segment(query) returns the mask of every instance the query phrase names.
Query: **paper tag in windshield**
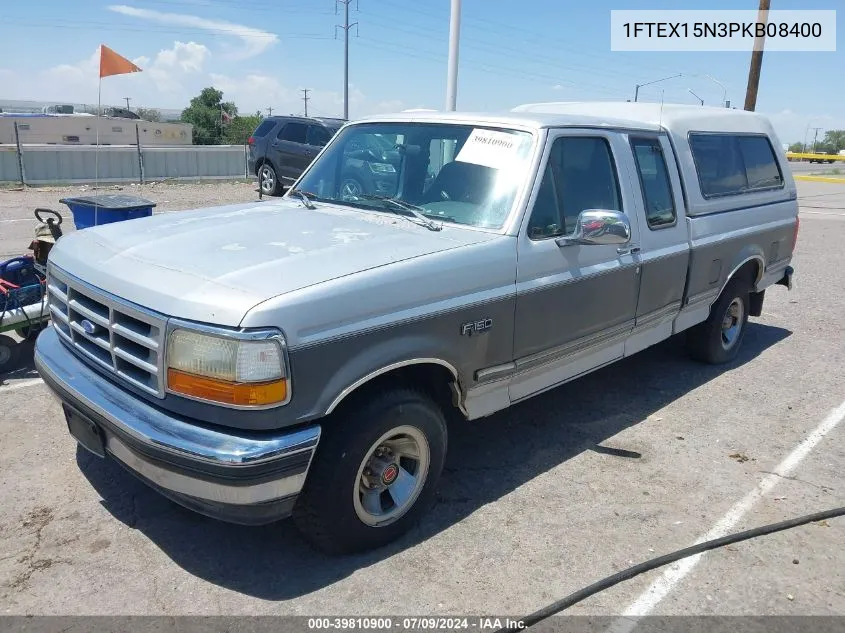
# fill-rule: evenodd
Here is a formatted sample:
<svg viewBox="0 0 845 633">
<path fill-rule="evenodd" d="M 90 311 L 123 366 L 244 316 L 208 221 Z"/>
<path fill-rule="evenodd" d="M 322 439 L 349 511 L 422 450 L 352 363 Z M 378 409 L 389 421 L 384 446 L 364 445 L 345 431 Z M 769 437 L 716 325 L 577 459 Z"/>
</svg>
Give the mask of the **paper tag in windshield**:
<svg viewBox="0 0 845 633">
<path fill-rule="evenodd" d="M 521 139 L 515 135 L 498 131 L 482 129 L 474 129 L 455 159 L 457 161 L 466 162 L 499 169 L 509 166 L 516 160 L 520 147 Z"/>
</svg>

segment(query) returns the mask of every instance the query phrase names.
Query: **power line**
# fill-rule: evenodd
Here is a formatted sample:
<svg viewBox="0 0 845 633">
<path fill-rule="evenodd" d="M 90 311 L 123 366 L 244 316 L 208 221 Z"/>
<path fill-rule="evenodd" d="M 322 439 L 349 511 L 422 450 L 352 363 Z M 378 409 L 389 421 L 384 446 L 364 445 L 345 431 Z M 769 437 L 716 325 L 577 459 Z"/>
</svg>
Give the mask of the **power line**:
<svg viewBox="0 0 845 633">
<path fill-rule="evenodd" d="M 551 60 L 548 53 L 543 54 L 529 53 L 521 48 L 509 47 L 500 42 L 495 44 L 474 39 L 467 42 L 464 37 L 461 42 L 461 50 L 474 50 L 484 55 L 486 61 L 493 54 L 499 54 L 512 60 L 516 55 L 557 71 L 564 70 L 569 70 L 587 74 L 592 76 L 603 75 L 612 78 L 621 78 L 630 79 L 631 73 L 623 71 L 615 71 L 608 69 L 588 68 L 564 64 Z M 389 30 L 404 33 L 429 41 L 445 41 L 445 37 L 436 37 L 442 29 L 427 29 L 417 26 L 412 27 L 396 25 L 368 16 L 368 20 Z M 462 17 L 462 30 L 464 26 Z"/>
<path fill-rule="evenodd" d="M 350 24 L 349 19 L 349 6 L 352 0 L 335 0 L 335 10 L 337 10 L 337 3 L 344 4 L 344 15 L 345 17 L 343 25 L 335 25 L 335 38 L 336 36 L 338 27 L 344 29 L 344 114 L 343 118 L 348 120 L 349 100 L 349 30 L 352 26 L 356 26 L 356 36 L 358 32 L 357 28 L 358 22 Z M 358 6 L 356 1 L 356 10 Z"/>
<path fill-rule="evenodd" d="M 267 3 L 251 2 L 245 5 L 242 0 L 215 0 L 213 4 L 222 8 L 236 8 L 241 12 L 272 10 L 280 10 L 286 13 L 301 13 L 330 15 L 332 12 L 329 10 L 315 9 L 317 8 L 287 5 L 280 3 Z M 197 3 L 193 0 L 145 0 L 145 4 L 158 5 L 178 9 L 183 7 L 197 10 Z"/>
<path fill-rule="evenodd" d="M 4 24 L 15 24 L 19 26 L 30 26 L 45 29 L 100 30 L 137 32 L 185 35 L 198 34 L 236 36 L 242 36 L 243 31 L 239 29 L 219 28 L 161 28 L 154 26 L 142 27 L 120 26 L 113 23 L 81 20 L 68 20 L 50 19 L 35 21 L 23 19 L 4 17 Z M 262 39 L 274 39 L 278 37 L 285 39 L 332 39 L 327 35 L 294 33 L 288 34 L 278 34 L 267 32 L 249 33 L 249 38 Z"/>
<path fill-rule="evenodd" d="M 537 31 L 482 17 L 463 16 L 462 21 L 462 29 L 467 28 L 475 29 L 491 35 L 497 35 L 488 25 L 492 25 L 501 29 L 499 33 L 512 43 L 524 43 L 542 50 L 540 54 L 548 55 L 548 47 L 545 43 L 549 41 L 548 35 Z M 555 40 L 554 50 L 566 53 L 570 57 L 584 56 L 593 58 L 613 66 L 624 65 L 641 70 L 651 70 L 664 73 L 676 71 L 676 69 L 652 65 L 644 65 L 639 62 L 627 62 L 619 58 L 619 53 L 608 56 L 586 52 L 580 48 L 562 45 Z M 448 11 L 434 12 L 428 11 L 391 0 L 380 0 L 379 4 L 391 6 L 406 11 L 410 11 L 437 21 L 438 25 L 437 32 L 443 33 L 442 25 L 448 17 Z M 521 38 L 514 38 L 514 32 L 526 34 Z M 496 38 L 495 46 L 501 44 L 503 37 Z M 465 45 L 462 40 L 461 45 Z"/>
<path fill-rule="evenodd" d="M 463 66 L 467 66 L 497 75 L 508 75 L 524 79 L 537 81 L 546 85 L 552 81 L 563 84 L 569 84 L 574 88 L 586 88 L 596 92 L 621 97 L 623 89 L 614 89 L 607 86 L 600 86 L 592 84 L 578 83 L 562 80 L 555 76 L 531 72 L 521 69 L 495 65 L 489 65 L 473 61 L 461 61 Z M 360 45 L 369 48 L 386 51 L 395 54 L 427 61 L 432 61 L 442 63 L 447 61 L 447 57 L 441 54 L 431 53 L 423 55 L 409 51 L 405 48 L 379 40 L 362 37 Z"/>
</svg>

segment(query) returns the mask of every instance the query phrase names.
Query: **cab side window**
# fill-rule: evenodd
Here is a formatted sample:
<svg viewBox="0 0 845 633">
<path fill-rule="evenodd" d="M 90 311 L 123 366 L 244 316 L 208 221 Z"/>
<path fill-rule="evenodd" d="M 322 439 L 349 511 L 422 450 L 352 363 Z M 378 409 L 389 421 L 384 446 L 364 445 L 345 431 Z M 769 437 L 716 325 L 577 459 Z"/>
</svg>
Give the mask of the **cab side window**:
<svg viewBox="0 0 845 633">
<path fill-rule="evenodd" d="M 279 132 L 277 137 L 281 140 L 305 144 L 306 142 L 306 134 L 307 126 L 301 123 L 289 122 Z"/>
<path fill-rule="evenodd" d="M 596 209 L 623 211 L 616 169 L 609 143 L 603 137 L 562 137 L 555 140 L 552 146 L 528 226 L 529 238 L 538 239 L 568 235 L 574 231 L 578 216 L 583 210 Z"/>
<path fill-rule="evenodd" d="M 659 140 L 655 138 L 632 138 L 631 143 L 644 199 L 648 227 L 652 229 L 674 225 L 676 220 L 676 213 L 667 166 Z"/>
</svg>

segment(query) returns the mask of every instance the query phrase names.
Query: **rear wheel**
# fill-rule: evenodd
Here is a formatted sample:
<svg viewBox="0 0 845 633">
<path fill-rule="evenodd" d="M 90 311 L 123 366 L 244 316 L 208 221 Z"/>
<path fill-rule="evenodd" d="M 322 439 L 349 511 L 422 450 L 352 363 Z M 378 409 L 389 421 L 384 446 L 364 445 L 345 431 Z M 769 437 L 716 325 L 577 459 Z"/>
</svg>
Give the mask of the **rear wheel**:
<svg viewBox="0 0 845 633">
<path fill-rule="evenodd" d="M 326 428 L 309 470 L 309 475 L 293 515 L 299 530 L 316 548 L 334 554 L 344 554 L 376 548 L 393 541 L 413 526 L 433 502 L 436 486 L 443 468 L 447 445 L 446 423 L 442 411 L 427 395 L 412 389 L 401 388 L 378 393 L 351 406 Z"/>
<path fill-rule="evenodd" d="M 258 176 L 260 189 L 264 195 L 278 195 L 280 190 L 280 186 L 276 172 L 272 165 L 266 161 L 259 167 Z"/>
<path fill-rule="evenodd" d="M 711 310 L 710 315 L 706 321 L 690 329 L 687 335 L 688 348 L 692 357 L 697 360 L 712 364 L 725 363 L 735 359 L 746 331 L 749 314 L 750 289 L 747 280 L 735 277 L 728 284 Z"/>
</svg>

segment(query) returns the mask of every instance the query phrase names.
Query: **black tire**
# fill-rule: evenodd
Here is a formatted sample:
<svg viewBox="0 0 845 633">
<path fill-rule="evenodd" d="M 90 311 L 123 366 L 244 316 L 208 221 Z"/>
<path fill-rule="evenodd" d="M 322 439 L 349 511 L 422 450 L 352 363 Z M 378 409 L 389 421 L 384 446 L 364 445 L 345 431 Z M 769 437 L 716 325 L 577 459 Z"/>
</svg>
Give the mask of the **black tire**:
<svg viewBox="0 0 845 633">
<path fill-rule="evenodd" d="M 281 186 L 275 169 L 271 163 L 266 161 L 259 166 L 257 173 L 259 187 L 264 195 L 278 196 L 281 190 Z"/>
<path fill-rule="evenodd" d="M 48 326 L 44 323 L 36 323 L 30 326 L 25 326 L 21 328 L 15 330 L 16 334 L 24 339 L 30 340 L 34 340 L 41 331 Z"/>
<path fill-rule="evenodd" d="M 689 330 L 687 334 L 687 344 L 690 355 L 696 360 L 711 364 L 722 364 L 732 361 L 736 356 L 746 333 L 750 303 L 750 288 L 747 280 L 740 278 L 733 278 L 727 285 L 714 305 L 707 320 Z M 737 328 L 732 338 L 727 336 L 732 330 L 726 330 L 729 309 Z"/>
<path fill-rule="evenodd" d="M 386 545 L 408 531 L 431 506 L 443 467 L 447 448 L 447 431 L 443 411 L 425 394 L 410 388 L 399 388 L 394 390 L 378 392 L 352 403 L 324 429 L 318 448 L 310 466 L 308 477 L 293 512 L 293 519 L 300 532 L 315 548 L 327 553 L 339 555 L 369 550 Z M 402 427 L 412 429 L 426 439 L 428 452 L 427 472 L 420 478 L 421 486 L 415 496 L 410 496 L 404 511 L 386 525 L 370 525 L 362 519 L 358 512 L 366 512 L 361 504 L 361 471 L 370 461 L 371 450 L 382 437 Z M 387 501 L 391 502 L 393 495 L 385 488 L 380 499 L 387 493 Z M 402 462 L 397 458 L 394 463 L 405 466 L 412 462 Z M 397 473 L 391 482 L 400 480 Z M 384 477 L 376 483 L 383 485 Z M 397 506 L 396 513 L 404 506 Z"/>
<path fill-rule="evenodd" d="M 341 189 L 340 193 L 342 199 L 356 199 L 366 192 L 363 183 L 356 177 L 347 175 L 342 178 L 341 183 Z"/>
<path fill-rule="evenodd" d="M 10 337 L 4 335 L 0 335 L 0 373 L 10 371 L 17 368 L 20 358 L 20 346 L 15 340 Z"/>
</svg>

